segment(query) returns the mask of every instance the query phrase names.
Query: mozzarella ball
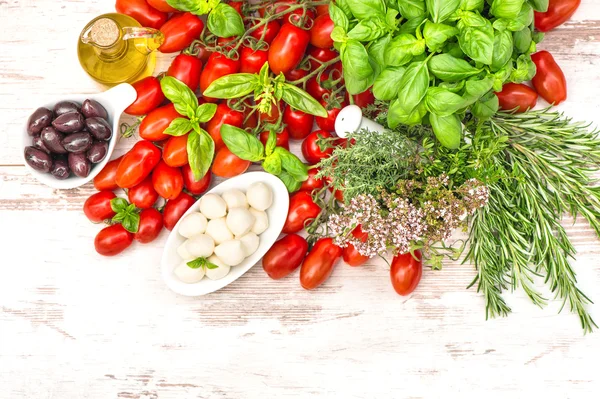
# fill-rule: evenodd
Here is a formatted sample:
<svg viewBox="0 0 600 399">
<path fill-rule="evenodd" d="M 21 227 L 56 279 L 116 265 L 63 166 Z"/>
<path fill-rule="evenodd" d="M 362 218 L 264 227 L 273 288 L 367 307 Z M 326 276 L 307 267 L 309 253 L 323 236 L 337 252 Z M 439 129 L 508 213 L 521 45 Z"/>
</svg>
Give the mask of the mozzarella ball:
<svg viewBox="0 0 600 399">
<path fill-rule="evenodd" d="M 253 232 L 250 232 L 240 238 L 244 252 L 245 256 L 247 257 L 255 253 L 258 248 L 260 241 L 259 237 Z"/>
<path fill-rule="evenodd" d="M 214 280 L 218 280 L 224 278 L 230 271 L 231 267 L 222 262 L 217 256 L 213 255 L 208 260 L 211 264 L 218 266 L 217 268 L 211 269 L 207 267 L 206 270 L 206 275 L 209 279 Z"/>
<path fill-rule="evenodd" d="M 244 249 L 240 240 L 231 240 L 221 244 L 216 247 L 214 252 L 217 257 L 224 263 L 230 266 L 236 266 L 240 264 L 246 258 Z"/>
<path fill-rule="evenodd" d="M 181 258 L 185 261 L 187 261 L 195 259 L 193 255 L 191 255 L 189 251 L 187 249 L 187 239 L 185 242 L 178 247 L 177 252 Z"/>
<path fill-rule="evenodd" d="M 201 267 L 196 269 L 191 268 L 183 261 L 174 271 L 174 273 L 180 281 L 188 284 L 192 284 L 201 281 L 205 274 L 205 269 Z"/>
<path fill-rule="evenodd" d="M 203 214 L 198 212 L 194 212 L 189 214 L 183 218 L 180 224 L 179 229 L 179 234 L 184 237 L 189 238 L 205 233 L 208 222 L 206 218 Z"/>
<path fill-rule="evenodd" d="M 192 255 L 194 259 L 203 257 L 206 258 L 210 256 L 214 253 L 215 243 L 211 236 L 204 234 L 200 235 L 187 240 L 186 244 L 186 248 L 188 252 Z"/>
<path fill-rule="evenodd" d="M 211 219 L 215 219 L 220 218 L 225 216 L 227 211 L 227 205 L 225 201 L 218 195 L 214 194 L 207 194 L 202 197 L 200 204 L 200 211 L 206 218 Z"/>
<path fill-rule="evenodd" d="M 255 222 L 251 230 L 254 233 L 258 235 L 262 234 L 269 226 L 269 221 L 268 216 L 266 212 L 257 210 L 251 207 L 250 212 L 255 218 Z"/>
<path fill-rule="evenodd" d="M 266 184 L 261 182 L 258 182 L 253 184 L 248 188 L 247 193 L 247 199 L 250 206 L 258 210 L 263 211 L 267 209 L 272 205 L 273 199 L 273 195 L 271 189 Z"/>
<path fill-rule="evenodd" d="M 213 238 L 216 244 L 218 245 L 224 242 L 232 240 L 234 237 L 232 233 L 227 226 L 226 219 L 227 218 L 223 217 L 222 218 L 210 220 L 207 225 L 206 234 Z"/>
<path fill-rule="evenodd" d="M 255 223 L 255 217 L 247 208 L 230 208 L 229 212 L 226 218 L 227 226 L 232 233 L 237 237 L 242 236 L 249 232 L 252 228 Z"/>
<path fill-rule="evenodd" d="M 246 196 L 241 190 L 237 189 L 231 189 L 222 194 L 222 198 L 226 203 L 228 209 L 239 208 L 248 208 L 248 204 Z"/>
</svg>

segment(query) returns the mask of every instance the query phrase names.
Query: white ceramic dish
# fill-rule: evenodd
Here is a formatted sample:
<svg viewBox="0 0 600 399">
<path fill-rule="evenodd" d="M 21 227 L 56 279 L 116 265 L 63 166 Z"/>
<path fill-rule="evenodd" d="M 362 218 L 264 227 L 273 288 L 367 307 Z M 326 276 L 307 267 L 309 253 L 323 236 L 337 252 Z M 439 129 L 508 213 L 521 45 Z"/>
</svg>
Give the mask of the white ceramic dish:
<svg viewBox="0 0 600 399">
<path fill-rule="evenodd" d="M 91 173 L 85 178 L 81 178 L 73 175 L 64 180 L 59 180 L 50 174 L 41 173 L 33 169 L 24 161 L 26 167 L 35 178 L 42 183 L 53 188 L 60 189 L 72 189 L 82 186 L 90 181 L 102 170 L 113 154 L 115 147 L 119 137 L 120 117 L 125 109 L 136 100 L 137 94 L 134 88 L 128 84 L 121 84 L 111 89 L 99 94 L 63 95 L 55 101 L 41 106 L 52 110 L 55 104 L 61 101 L 74 101 L 81 104 L 87 99 L 92 99 L 97 101 L 104 106 L 109 115 L 109 123 L 112 127 L 113 131 L 113 136 L 110 141 L 107 156 L 100 164 L 92 165 Z M 22 134 L 22 148 L 30 146 L 32 138 L 27 134 L 27 123 L 26 121 Z"/>
<path fill-rule="evenodd" d="M 161 272 L 163 280 L 172 291 L 185 296 L 199 296 L 214 292 L 230 284 L 240 277 L 259 261 L 278 238 L 285 223 L 289 207 L 289 195 L 285 186 L 279 178 L 264 172 L 250 172 L 225 181 L 207 193 L 221 194 L 230 189 L 239 189 L 246 192 L 249 186 L 256 182 L 262 182 L 268 185 L 273 193 L 273 205 L 266 211 L 269 218 L 269 228 L 260 235 L 260 243 L 256 252 L 247 258 L 240 265 L 233 267 L 227 276 L 219 280 L 211 280 L 206 277 L 197 283 L 187 284 L 180 281 L 174 274 L 174 269 L 181 264 L 182 260 L 176 250 L 186 239 L 178 234 L 179 222 L 174 228 L 167 240 L 161 262 Z M 199 211 L 199 200 L 184 215 Z"/>
</svg>

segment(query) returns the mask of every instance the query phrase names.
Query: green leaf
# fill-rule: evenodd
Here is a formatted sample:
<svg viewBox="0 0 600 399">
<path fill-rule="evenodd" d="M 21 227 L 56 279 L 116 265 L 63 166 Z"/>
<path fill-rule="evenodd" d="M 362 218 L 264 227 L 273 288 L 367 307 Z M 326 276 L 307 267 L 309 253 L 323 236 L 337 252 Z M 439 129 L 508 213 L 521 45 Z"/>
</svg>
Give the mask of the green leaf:
<svg viewBox="0 0 600 399">
<path fill-rule="evenodd" d="M 536 72 L 536 66 L 531 59 L 530 55 L 523 54 L 518 57 L 516 63 L 516 68 L 512 72 L 509 78 L 510 81 L 516 83 L 521 83 L 530 80 L 535 76 Z"/>
<path fill-rule="evenodd" d="M 542 12 L 547 12 L 549 4 L 549 0 L 529 0 L 529 2 L 532 6 L 535 11 Z"/>
<path fill-rule="evenodd" d="M 326 110 L 318 101 L 305 91 L 295 86 L 288 83 L 283 83 L 282 85 L 283 89 L 282 96 L 283 101 L 294 108 L 308 114 L 321 117 L 327 117 L 328 114 Z"/>
<path fill-rule="evenodd" d="M 221 136 L 228 149 L 234 154 L 240 158 L 252 162 L 258 162 L 264 159 L 265 153 L 265 149 L 262 143 L 253 135 L 241 129 L 225 123 L 221 128 Z"/>
<path fill-rule="evenodd" d="M 344 73 L 359 79 L 363 79 L 368 77 L 373 74 L 373 69 L 370 64 L 368 54 L 366 48 L 359 42 L 355 40 L 348 40 L 341 53 L 341 57 L 343 65 Z"/>
<path fill-rule="evenodd" d="M 526 0 L 493 0 L 492 5 L 490 10 L 491 14 L 499 18 L 503 18 L 512 19 L 517 17 L 525 1 Z"/>
<path fill-rule="evenodd" d="M 379 14 L 385 18 L 385 4 L 383 0 L 346 0 L 346 2 L 353 15 L 360 20 L 369 18 Z"/>
<path fill-rule="evenodd" d="M 207 27 L 213 34 L 219 37 L 226 38 L 238 36 L 242 35 L 245 31 L 244 24 L 241 16 L 234 8 L 227 4 L 223 3 L 219 3 L 209 14 L 207 20 Z"/>
<path fill-rule="evenodd" d="M 335 26 L 333 30 L 332 31 L 330 36 L 333 41 L 337 43 L 343 43 L 347 41 L 348 39 L 346 32 L 343 28 L 339 26 Z"/>
<path fill-rule="evenodd" d="M 234 74 L 227 75 L 213 81 L 211 85 L 207 88 L 203 94 L 205 96 L 222 99 L 229 99 L 242 97 L 251 93 L 260 87 L 259 77 L 256 74 L 242 73 Z"/>
<path fill-rule="evenodd" d="M 496 31 L 494 39 L 493 56 L 491 65 L 492 71 L 497 71 L 503 67 L 511 59 L 513 50 L 513 41 L 512 34 L 508 31 Z"/>
<path fill-rule="evenodd" d="M 128 212 L 124 218 L 122 222 L 122 226 L 129 232 L 134 234 L 138 232 L 139 228 L 140 219 L 140 215 L 138 213 L 134 212 Z"/>
<path fill-rule="evenodd" d="M 273 153 L 265 158 L 262 165 L 263 168 L 266 172 L 276 176 L 280 174 L 282 170 L 282 163 L 281 159 L 277 153 Z"/>
<path fill-rule="evenodd" d="M 448 116 L 455 113 L 460 109 L 465 107 L 465 101 L 461 96 L 441 87 L 431 87 L 427 90 L 427 94 L 425 98 L 425 104 L 430 112 L 442 116 Z"/>
<path fill-rule="evenodd" d="M 475 68 L 466 61 L 462 59 L 456 58 L 448 54 L 440 54 L 431 58 L 428 63 L 430 72 L 439 79 L 449 82 L 454 82 L 462 80 L 479 73 L 482 69 Z"/>
<path fill-rule="evenodd" d="M 272 128 L 269 132 L 269 134 L 265 147 L 265 152 L 267 156 L 270 156 L 274 151 L 276 147 L 277 137 L 277 133 Z"/>
<path fill-rule="evenodd" d="M 398 0 L 397 3 L 400 13 L 405 19 L 410 19 L 425 16 L 426 13 L 425 0 Z"/>
<path fill-rule="evenodd" d="M 484 0 L 461 0 L 459 8 L 462 10 L 467 11 L 477 11 L 481 12 L 483 10 L 484 4 Z"/>
<path fill-rule="evenodd" d="M 414 35 L 408 34 L 400 34 L 392 39 L 386 49 L 386 65 L 391 66 L 402 66 L 411 61 L 412 57 L 425 53 L 425 41 L 421 39 L 417 39 Z"/>
<path fill-rule="evenodd" d="M 283 182 L 287 189 L 289 193 L 293 193 L 299 190 L 302 184 L 302 183 L 293 178 L 291 175 L 284 171 L 282 171 L 278 176 L 282 182 Z"/>
<path fill-rule="evenodd" d="M 514 43 L 514 48 L 516 49 L 517 53 L 522 54 L 528 52 L 530 48 L 533 41 L 531 29 L 527 27 L 519 31 L 513 33 Z"/>
<path fill-rule="evenodd" d="M 387 47 L 391 40 L 392 36 L 388 34 L 374 42 L 369 46 L 368 51 L 369 56 L 378 64 L 384 69 L 386 65 L 386 51 Z"/>
<path fill-rule="evenodd" d="M 308 168 L 298 157 L 287 150 L 281 147 L 277 147 L 275 150 L 275 154 L 279 156 L 281 160 L 283 170 L 296 180 L 302 182 L 308 179 Z"/>
<path fill-rule="evenodd" d="M 195 116 L 195 111 L 198 106 L 198 99 L 192 90 L 185 84 L 173 77 L 165 76 L 160 82 L 162 90 L 167 99 L 169 99 L 174 105 L 177 112 L 182 115 L 192 118 Z"/>
<path fill-rule="evenodd" d="M 427 21 L 424 28 L 423 33 L 427 47 L 433 51 L 437 50 L 445 44 L 447 40 L 457 35 L 459 30 L 455 27 L 444 24 L 438 24 Z"/>
<path fill-rule="evenodd" d="M 417 125 L 422 123 L 423 117 L 427 114 L 427 110 L 425 106 L 424 102 L 422 102 L 413 110 L 408 112 L 403 108 L 401 103 L 396 98 L 390 105 L 388 112 L 388 126 L 393 129 L 402 124 L 412 126 Z"/>
<path fill-rule="evenodd" d="M 163 133 L 172 136 L 182 136 L 193 130 L 193 125 L 188 119 L 182 118 L 175 118 Z"/>
<path fill-rule="evenodd" d="M 426 62 L 412 62 L 406 69 L 400 82 L 400 89 L 398 95 L 398 100 L 402 108 L 407 112 L 412 111 L 421 101 L 426 95 L 429 84 L 429 72 Z"/>
<path fill-rule="evenodd" d="M 201 105 L 196 109 L 196 117 L 198 121 L 198 122 L 202 123 L 210 121 L 214 116 L 217 110 L 217 104 L 210 103 L 206 103 Z"/>
<path fill-rule="evenodd" d="M 492 88 L 494 80 L 492 77 L 488 77 L 478 80 L 476 79 L 467 81 L 465 85 L 465 93 L 463 97 L 468 106 L 469 105 L 472 104 L 478 100 L 483 96 L 489 92 Z"/>
<path fill-rule="evenodd" d="M 429 120 L 432 126 L 435 136 L 442 145 L 450 149 L 457 149 L 460 145 L 462 134 L 462 125 L 460 119 L 457 115 L 441 116 L 432 113 L 429 116 Z"/>
<path fill-rule="evenodd" d="M 474 104 L 474 105 L 471 109 L 471 111 L 475 117 L 481 120 L 486 120 L 490 118 L 498 112 L 499 106 L 499 102 L 498 98 L 495 93 L 490 93 L 484 97 Z"/>
<path fill-rule="evenodd" d="M 193 131 L 189 134 L 187 146 L 188 160 L 191 168 L 193 172 L 195 181 L 199 181 L 209 170 L 214 157 L 215 147 L 214 141 L 206 131 L 200 129 L 200 133 Z"/>
<path fill-rule="evenodd" d="M 201 257 L 186 263 L 188 264 L 187 265 L 187 266 L 193 269 L 197 269 L 201 268 L 213 270 L 218 268 L 218 266 L 213 263 L 208 261 L 205 257 Z"/>
<path fill-rule="evenodd" d="M 331 19 L 336 27 L 341 27 L 347 33 L 349 26 L 349 20 L 343 10 L 337 6 L 333 2 L 329 4 L 329 14 Z"/>
<path fill-rule="evenodd" d="M 406 68 L 402 67 L 388 67 L 378 76 L 373 85 L 373 95 L 379 100 L 386 101 L 390 101 L 397 97 L 400 86 L 399 86 Z"/>
<path fill-rule="evenodd" d="M 444 22 L 446 20 L 457 10 L 460 4 L 460 0 L 426 0 L 427 9 L 431 16 L 433 22 L 438 23 Z"/>
<path fill-rule="evenodd" d="M 384 27 L 385 21 L 383 21 L 379 18 L 369 19 L 360 21 L 357 25 L 348 32 L 347 38 L 360 41 L 373 41 L 385 35 L 386 31 Z"/>
<path fill-rule="evenodd" d="M 112 199 L 110 202 L 113 212 L 118 213 L 119 213 L 126 210 L 128 205 L 129 205 L 128 201 L 122 198 L 117 197 L 117 198 Z"/>
<path fill-rule="evenodd" d="M 196 15 L 202 15 L 206 14 L 218 4 L 219 4 L 220 0 L 167 0 L 167 3 L 172 7 L 177 9 L 177 10 L 190 12 Z"/>
<path fill-rule="evenodd" d="M 419 26 L 423 23 L 426 19 L 424 15 L 420 16 L 418 16 L 414 18 L 408 19 L 405 23 L 401 24 L 400 28 L 398 32 L 400 34 L 412 34 L 414 35 Z"/>
<path fill-rule="evenodd" d="M 476 61 L 488 65 L 492 63 L 494 48 L 494 29 L 490 21 L 477 14 L 470 12 L 463 12 L 462 18 L 457 25 L 459 32 L 458 38 L 461 48 L 467 56 Z"/>
</svg>

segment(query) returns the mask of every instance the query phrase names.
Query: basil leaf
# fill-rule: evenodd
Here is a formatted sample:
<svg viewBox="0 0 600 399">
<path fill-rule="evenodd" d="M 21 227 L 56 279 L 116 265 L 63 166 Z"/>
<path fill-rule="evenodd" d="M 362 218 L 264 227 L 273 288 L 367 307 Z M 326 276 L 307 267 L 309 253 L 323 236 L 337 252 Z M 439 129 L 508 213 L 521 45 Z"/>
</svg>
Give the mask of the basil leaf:
<svg viewBox="0 0 600 399">
<path fill-rule="evenodd" d="M 407 112 L 402 106 L 399 100 L 395 99 L 390 105 L 388 112 L 388 126 L 393 129 L 394 128 L 401 124 L 412 126 L 423 123 L 422 122 L 423 117 L 428 113 L 423 101 L 413 110 Z"/>
<path fill-rule="evenodd" d="M 528 26 L 520 31 L 514 32 L 513 35 L 514 42 L 514 46 L 518 54 L 522 54 L 528 52 L 530 48 L 533 41 L 531 29 Z"/>
<path fill-rule="evenodd" d="M 227 99 L 243 97 L 251 93 L 260 86 L 259 78 L 257 74 L 241 73 L 224 76 L 213 81 L 209 87 L 204 91 L 203 95 L 205 96 L 222 99 Z"/>
<path fill-rule="evenodd" d="M 293 178 L 297 181 L 302 182 L 308 180 L 308 168 L 298 157 L 287 150 L 281 147 L 276 147 L 274 153 L 278 155 L 281 160 L 283 170 Z"/>
<path fill-rule="evenodd" d="M 408 20 L 400 26 L 398 33 L 402 34 L 403 33 L 412 34 L 416 34 L 415 33 L 417 29 L 423 22 L 426 19 L 425 16 L 417 16 L 419 17 L 412 18 Z"/>
<path fill-rule="evenodd" d="M 460 4 L 460 0 L 426 0 L 427 9 L 431 16 L 433 22 L 438 23 L 444 22 L 446 20 L 457 10 Z"/>
<path fill-rule="evenodd" d="M 531 59 L 531 56 L 523 54 L 518 57 L 516 63 L 516 68 L 512 72 L 509 78 L 510 81 L 516 83 L 521 83 L 530 80 L 535 76 L 536 72 L 536 66 Z"/>
<path fill-rule="evenodd" d="M 293 193 L 299 190 L 302 184 L 302 183 L 293 178 L 291 175 L 284 171 L 282 171 L 278 176 L 282 182 L 283 182 L 287 189 L 289 193 Z"/>
<path fill-rule="evenodd" d="M 369 18 L 379 14 L 380 15 L 385 17 L 385 3 L 381 0 L 346 0 L 346 2 L 353 15 L 360 20 Z"/>
<path fill-rule="evenodd" d="M 495 93 L 490 93 L 478 101 L 471 109 L 471 111 L 475 117 L 481 120 L 486 120 L 490 118 L 498 112 L 499 106 L 499 100 Z"/>
<path fill-rule="evenodd" d="M 462 10 L 467 11 L 477 11 L 481 12 L 483 10 L 484 4 L 484 0 L 461 0 L 459 8 Z"/>
<path fill-rule="evenodd" d="M 355 40 L 349 40 L 342 49 L 341 56 L 344 72 L 350 75 L 350 76 L 362 79 L 369 77 L 374 72 L 369 62 L 367 50 L 365 48 L 361 43 Z"/>
<path fill-rule="evenodd" d="M 529 2 L 532 6 L 535 11 L 542 12 L 547 12 L 549 4 L 549 0 L 529 0 Z"/>
<path fill-rule="evenodd" d="M 479 80 L 470 80 L 466 82 L 465 87 L 465 92 L 463 96 L 464 99 L 467 104 L 468 105 L 472 104 L 478 100 L 486 94 L 491 90 L 493 85 L 494 79 L 488 76 L 487 78 Z"/>
<path fill-rule="evenodd" d="M 328 114 L 324 107 L 315 99 L 309 94 L 303 90 L 295 86 L 288 83 L 283 83 L 282 86 L 283 89 L 282 96 L 283 101 L 294 108 L 308 114 L 325 118 Z"/>
<path fill-rule="evenodd" d="M 525 1 L 526 0 L 493 0 L 492 5 L 490 10 L 491 14 L 499 18 L 503 18 L 512 19 L 518 16 Z"/>
<path fill-rule="evenodd" d="M 234 8 L 227 4 L 223 3 L 219 3 L 209 14 L 207 20 L 207 27 L 212 33 L 219 37 L 226 38 L 238 36 L 242 35 L 245 31 L 244 24 L 241 16 Z"/>
<path fill-rule="evenodd" d="M 207 259 L 203 257 L 201 257 L 188 262 L 187 261 L 187 266 L 193 269 L 198 269 L 205 266 L 207 262 Z"/>
<path fill-rule="evenodd" d="M 386 65 L 393 66 L 401 66 L 407 64 L 413 57 L 425 53 L 425 41 L 417 39 L 416 37 L 410 34 L 400 34 L 392 39 L 386 49 Z"/>
<path fill-rule="evenodd" d="M 381 19 L 367 19 L 359 22 L 353 29 L 348 32 L 348 38 L 351 39 L 361 41 L 373 41 L 383 36 L 386 32 L 382 24 Z"/>
<path fill-rule="evenodd" d="M 400 82 L 400 89 L 398 95 L 398 100 L 405 111 L 410 112 L 418 105 L 425 96 L 429 85 L 429 72 L 426 62 L 412 62 L 407 68 Z"/>
<path fill-rule="evenodd" d="M 430 112 L 440 116 L 447 116 L 455 113 L 466 105 L 464 100 L 461 96 L 441 87 L 430 87 L 427 91 L 425 99 L 425 105 Z"/>
<path fill-rule="evenodd" d="M 206 103 L 201 105 L 196 109 L 196 119 L 201 123 L 207 122 L 211 120 L 214 116 L 216 112 L 217 108 L 217 104 L 210 103 Z"/>
<path fill-rule="evenodd" d="M 111 209 L 117 214 L 125 210 L 129 204 L 128 201 L 122 198 L 116 197 L 118 198 L 114 198 L 110 201 L 111 207 Z"/>
<path fill-rule="evenodd" d="M 336 6 L 339 7 L 349 19 L 353 16 L 347 0 L 336 0 L 335 3 Z M 330 4 L 331 6 L 331 1 Z"/>
<path fill-rule="evenodd" d="M 331 19 L 336 27 L 342 27 L 345 32 L 348 31 L 349 25 L 349 20 L 344 11 L 333 3 L 329 3 L 329 14 Z"/>
<path fill-rule="evenodd" d="M 513 62 L 509 61 L 505 66 L 498 71 L 492 75 L 494 80 L 492 88 L 495 91 L 501 91 L 504 83 L 508 81 L 511 74 L 514 68 L 513 66 Z"/>
<path fill-rule="evenodd" d="M 277 134 L 274 130 L 270 130 L 268 138 L 265 147 L 265 152 L 267 156 L 270 156 L 274 151 L 276 147 L 277 139 Z"/>
<path fill-rule="evenodd" d="M 488 65 L 492 63 L 494 47 L 494 30 L 490 21 L 477 14 L 470 12 L 464 12 L 465 16 L 458 22 L 457 26 L 459 30 L 459 35 L 458 37 L 460 46 L 464 53 L 472 59 L 478 62 Z"/>
<path fill-rule="evenodd" d="M 194 131 L 190 132 L 188 138 L 187 147 L 188 159 L 195 181 L 199 181 L 209 170 L 214 157 L 215 145 L 213 140 L 209 134 L 200 128 L 200 132 Z"/>
<path fill-rule="evenodd" d="M 192 118 L 195 116 L 195 111 L 198 106 L 198 99 L 191 89 L 185 84 L 173 77 L 165 76 L 160 82 L 162 90 L 167 99 L 169 99 L 174 105 L 177 112 L 182 115 Z"/>
<path fill-rule="evenodd" d="M 443 50 L 443 52 L 456 58 L 461 59 L 465 57 L 465 55 L 460 46 L 457 42 L 450 42 L 452 43 L 447 43 Z"/>
<path fill-rule="evenodd" d="M 268 156 L 267 156 L 262 165 L 263 168 L 266 172 L 277 176 L 281 173 L 282 169 L 282 161 L 277 153 L 274 153 Z"/>
<path fill-rule="evenodd" d="M 427 21 L 424 28 L 423 33 L 427 47 L 432 51 L 436 51 L 449 39 L 457 35 L 459 30 L 455 27 L 444 24 L 438 24 Z"/>
<path fill-rule="evenodd" d="M 172 136 L 181 136 L 186 134 L 192 130 L 193 126 L 189 119 L 182 118 L 175 118 L 163 133 Z"/>
<path fill-rule="evenodd" d="M 405 19 L 410 19 L 418 17 L 425 16 L 426 12 L 425 4 L 425 0 L 398 0 L 397 3 L 400 13 Z"/>
<path fill-rule="evenodd" d="M 218 269 L 219 267 L 219 266 L 207 260 L 204 266 L 206 267 L 204 268 L 211 270 Z"/>
<path fill-rule="evenodd" d="M 508 30 L 514 32 L 519 31 L 525 28 L 530 26 L 533 22 L 534 18 L 534 11 L 532 7 L 528 3 L 524 3 L 522 7 L 520 12 L 517 17 L 512 19 L 502 18 L 497 19 L 493 24 L 494 28 L 498 30 Z"/>
<path fill-rule="evenodd" d="M 387 65 L 385 60 L 386 56 L 386 49 L 391 40 L 391 35 L 388 34 L 374 42 L 370 45 L 368 49 L 368 53 L 375 61 L 378 64 L 383 68 Z"/>
<path fill-rule="evenodd" d="M 378 100 L 385 101 L 390 101 L 397 97 L 399 89 L 399 85 L 406 69 L 403 67 L 388 67 L 378 76 L 373 85 L 373 94 Z"/>
<path fill-rule="evenodd" d="M 140 220 L 140 215 L 136 213 L 127 213 L 121 223 L 124 229 L 133 234 L 138 233 Z"/>
<path fill-rule="evenodd" d="M 241 129 L 225 123 L 221 128 L 221 136 L 228 149 L 234 154 L 240 158 L 252 162 L 258 162 L 264 159 L 265 151 L 263 144 L 253 135 Z"/>
<path fill-rule="evenodd" d="M 190 12 L 196 15 L 203 15 L 208 13 L 218 2 L 218 0 L 208 0 L 210 1 L 202 0 L 167 0 L 167 3 L 172 7 L 177 9 L 177 10 Z"/>
<path fill-rule="evenodd" d="M 465 86 L 466 80 L 462 80 L 458 82 L 440 82 L 439 87 L 443 88 L 450 91 L 454 93 L 457 93 L 463 90 Z"/>
<path fill-rule="evenodd" d="M 356 78 L 346 75 L 346 88 L 349 94 L 353 95 L 362 93 L 372 86 L 374 82 L 375 78 L 375 73 L 369 77 L 364 79 Z"/>
<path fill-rule="evenodd" d="M 434 76 L 444 81 L 453 82 L 462 80 L 474 75 L 478 74 L 481 70 L 472 66 L 465 60 L 453 57 L 448 54 L 441 54 L 431 58 L 429 61 L 429 69 Z"/>
<path fill-rule="evenodd" d="M 432 113 L 428 117 L 435 135 L 439 142 L 444 146 L 450 149 L 457 149 L 460 145 L 462 134 L 462 125 L 460 119 L 457 115 L 441 116 Z"/>
<path fill-rule="evenodd" d="M 339 26 L 335 26 L 330 35 L 331 39 L 336 43 L 342 43 L 347 41 L 348 39 L 346 32 L 343 28 Z"/>
<path fill-rule="evenodd" d="M 513 39 L 512 34 L 508 31 L 501 31 L 503 32 L 496 31 L 495 33 L 493 49 L 493 54 L 491 66 L 492 71 L 497 71 L 503 67 L 512 58 L 513 46 Z"/>
</svg>

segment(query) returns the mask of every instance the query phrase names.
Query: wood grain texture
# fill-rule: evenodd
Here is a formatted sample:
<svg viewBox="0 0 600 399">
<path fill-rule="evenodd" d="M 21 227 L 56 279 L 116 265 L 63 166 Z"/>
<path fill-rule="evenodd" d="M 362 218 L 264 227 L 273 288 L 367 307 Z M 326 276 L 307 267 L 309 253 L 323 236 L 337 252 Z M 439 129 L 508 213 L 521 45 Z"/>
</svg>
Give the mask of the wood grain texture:
<svg viewBox="0 0 600 399">
<path fill-rule="evenodd" d="M 0 281 L 0 399 L 33 398 L 82 399 L 109 398 L 146 399 L 181 398 L 371 398 L 498 397 L 593 398 L 600 390 L 600 381 L 595 365 L 600 348 L 600 334 L 582 335 L 576 316 L 564 311 L 557 315 L 561 303 L 553 302 L 543 311 L 532 306 L 520 291 L 506 296 L 515 313 L 507 318 L 485 321 L 483 297 L 465 288 L 475 275 L 472 266 L 447 263 L 441 272 L 426 271 L 419 289 L 408 298 L 399 298 L 389 285 L 387 267 L 380 260 L 359 269 L 340 265 L 325 286 L 311 293 L 300 289 L 297 273 L 277 283 L 267 278 L 259 265 L 227 288 L 203 298 L 182 298 L 170 292 L 160 280 L 158 261 L 166 233 L 153 245 L 136 247 L 116 259 L 103 259 L 93 250 L 93 238 L 100 227 L 89 223 L 80 209 L 92 186 L 68 191 L 53 190 L 37 183 L 22 167 L 20 131 L 29 113 L 40 104 L 69 93 L 92 93 L 102 89 L 80 70 L 75 53 L 75 38 L 85 23 L 98 14 L 113 11 L 114 0 L 55 1 L 45 0 L 0 0 L 0 115 L 3 125 L 0 141 L 0 249 L 3 254 Z M 548 35 L 543 47 L 553 52 L 568 76 L 569 100 L 560 108 L 575 118 L 600 123 L 597 96 L 600 86 L 600 0 L 585 0 L 572 21 Z M 583 220 L 564 221 L 579 253 L 575 265 L 583 291 L 600 302 L 600 244 Z M 170 57 L 161 57 L 157 71 L 165 70 Z M 131 146 L 134 140 L 122 140 L 119 153 Z M 599 322 L 598 305 L 590 308 Z"/>
</svg>

